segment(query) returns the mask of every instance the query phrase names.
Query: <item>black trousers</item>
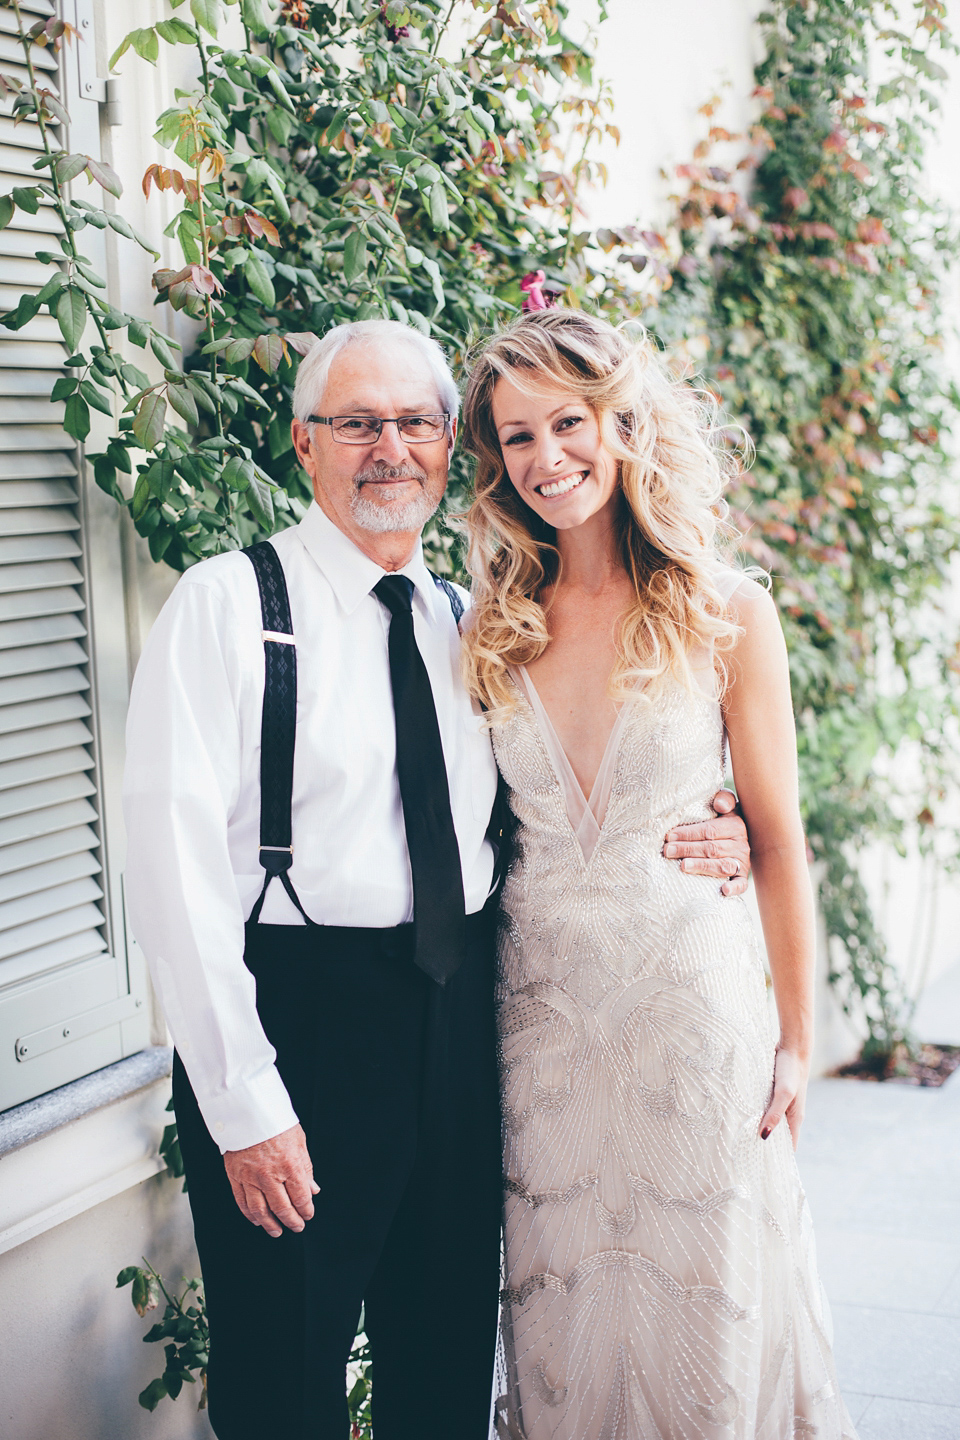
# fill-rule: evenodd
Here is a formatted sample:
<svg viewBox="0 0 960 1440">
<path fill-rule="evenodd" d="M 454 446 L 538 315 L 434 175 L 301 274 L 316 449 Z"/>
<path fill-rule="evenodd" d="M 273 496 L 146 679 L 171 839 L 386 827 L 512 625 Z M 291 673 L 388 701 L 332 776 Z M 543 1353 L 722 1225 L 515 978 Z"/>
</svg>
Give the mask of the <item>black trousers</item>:
<svg viewBox="0 0 960 1440">
<path fill-rule="evenodd" d="M 248 925 L 245 960 L 257 981 L 257 1009 L 304 1129 L 319 1189 L 314 1217 L 301 1233 L 272 1238 L 244 1218 L 232 1196 L 221 1156 L 206 1128 L 178 1056 L 174 1068 L 174 1100 L 210 1320 L 209 1415 L 219 1440 L 348 1440 L 345 1368 L 363 1302 L 374 1362 L 373 1414 L 377 1440 L 481 1440 L 487 1438 L 497 1320 L 502 1190 L 493 997 L 493 919 L 487 912 L 468 918 L 468 956 L 443 988 L 412 964 L 410 926 L 387 931 Z"/>
</svg>

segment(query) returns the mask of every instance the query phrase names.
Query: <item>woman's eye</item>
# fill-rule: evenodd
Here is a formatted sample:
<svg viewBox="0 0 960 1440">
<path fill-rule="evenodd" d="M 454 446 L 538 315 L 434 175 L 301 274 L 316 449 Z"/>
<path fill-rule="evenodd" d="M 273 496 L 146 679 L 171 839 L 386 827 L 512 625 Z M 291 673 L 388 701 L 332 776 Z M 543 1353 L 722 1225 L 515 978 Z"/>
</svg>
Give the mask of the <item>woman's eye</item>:
<svg viewBox="0 0 960 1440">
<path fill-rule="evenodd" d="M 579 415 L 572 415 L 563 418 L 559 423 L 560 428 L 570 428 L 581 423 L 582 423 L 583 417 Z"/>
<path fill-rule="evenodd" d="M 518 444 L 525 443 L 530 440 L 530 436 L 524 432 L 516 432 L 509 437 L 505 443 L 508 446 L 514 446 Z"/>
</svg>

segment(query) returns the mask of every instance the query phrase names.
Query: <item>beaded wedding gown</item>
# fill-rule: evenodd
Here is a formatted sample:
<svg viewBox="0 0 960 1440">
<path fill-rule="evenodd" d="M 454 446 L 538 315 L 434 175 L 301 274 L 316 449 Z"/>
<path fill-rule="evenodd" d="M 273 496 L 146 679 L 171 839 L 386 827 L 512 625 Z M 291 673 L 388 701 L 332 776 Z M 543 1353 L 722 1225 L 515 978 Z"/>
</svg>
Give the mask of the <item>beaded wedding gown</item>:
<svg viewBox="0 0 960 1440">
<path fill-rule="evenodd" d="M 763 1142 L 757 1132 L 770 1093 L 774 1051 L 764 975 L 750 918 L 741 900 L 721 897 L 718 881 L 687 875 L 660 854 L 665 831 L 680 822 L 704 819 L 723 778 L 723 724 L 707 662 L 702 693 L 670 685 L 656 698 L 622 705 L 592 796 L 585 800 L 528 675 L 517 671 L 518 707 L 492 735 L 517 822 L 515 855 L 503 894 L 499 1008 L 505 1128 L 506 1285 L 502 1309 L 505 1375 L 494 1424 L 503 1440 L 856 1440 L 837 1386 L 826 1306 L 816 1271 L 811 1225 L 785 1121 Z"/>
</svg>

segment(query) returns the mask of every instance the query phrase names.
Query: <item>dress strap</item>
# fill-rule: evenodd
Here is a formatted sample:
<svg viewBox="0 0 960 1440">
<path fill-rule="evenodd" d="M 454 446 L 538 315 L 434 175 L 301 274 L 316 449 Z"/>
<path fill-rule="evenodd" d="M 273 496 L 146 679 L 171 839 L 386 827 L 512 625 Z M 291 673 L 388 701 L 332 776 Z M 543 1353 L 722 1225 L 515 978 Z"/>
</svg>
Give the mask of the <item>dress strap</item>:
<svg viewBox="0 0 960 1440">
<path fill-rule="evenodd" d="M 264 541 L 243 550 L 255 570 L 260 595 L 265 666 L 265 677 L 261 729 L 261 754 L 260 769 L 261 803 L 259 860 L 265 872 L 264 884 L 249 920 L 258 924 L 269 882 L 276 876 L 308 925 L 315 924 L 306 913 L 287 874 L 292 864 L 292 797 L 296 726 L 297 679 L 296 645 L 291 619 L 288 594 L 282 565 L 273 544 Z"/>
</svg>

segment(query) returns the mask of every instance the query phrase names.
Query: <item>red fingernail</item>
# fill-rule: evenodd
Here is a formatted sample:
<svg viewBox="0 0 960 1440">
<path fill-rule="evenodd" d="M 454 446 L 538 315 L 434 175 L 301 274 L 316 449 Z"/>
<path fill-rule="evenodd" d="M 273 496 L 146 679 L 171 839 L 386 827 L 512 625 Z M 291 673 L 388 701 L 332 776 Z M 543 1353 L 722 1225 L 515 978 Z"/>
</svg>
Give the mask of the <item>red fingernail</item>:
<svg viewBox="0 0 960 1440">
<path fill-rule="evenodd" d="M 767 1139 L 771 1132 L 770 1127 L 762 1129 L 760 1138 L 763 1140 Z"/>
</svg>

